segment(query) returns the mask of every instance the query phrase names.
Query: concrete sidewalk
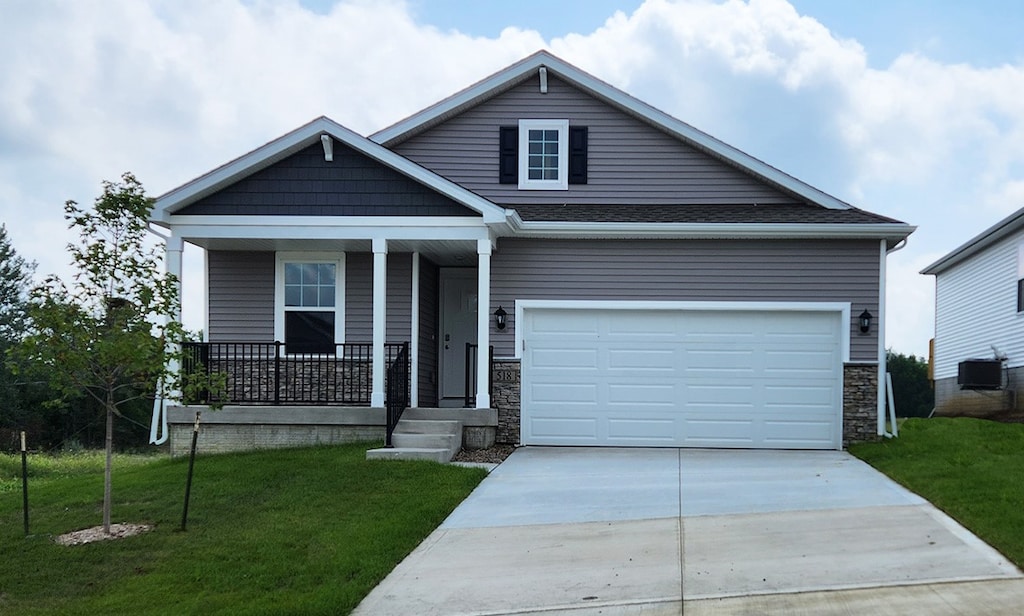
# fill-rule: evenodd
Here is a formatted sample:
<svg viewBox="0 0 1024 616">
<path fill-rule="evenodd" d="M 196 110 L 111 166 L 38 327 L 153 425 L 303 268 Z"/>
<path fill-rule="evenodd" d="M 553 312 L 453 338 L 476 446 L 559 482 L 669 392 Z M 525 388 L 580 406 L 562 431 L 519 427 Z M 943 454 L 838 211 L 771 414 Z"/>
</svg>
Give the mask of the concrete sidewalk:
<svg viewBox="0 0 1024 616">
<path fill-rule="evenodd" d="M 359 605 L 354 614 L 484 615 L 489 614 L 679 614 L 683 611 L 694 614 L 801 613 L 811 614 L 914 613 L 945 614 L 988 613 L 1019 613 L 1024 602 L 1024 578 L 1012 564 L 935 508 L 844 452 L 815 452 L 576 448 L 525 448 L 516 451 Z"/>
</svg>

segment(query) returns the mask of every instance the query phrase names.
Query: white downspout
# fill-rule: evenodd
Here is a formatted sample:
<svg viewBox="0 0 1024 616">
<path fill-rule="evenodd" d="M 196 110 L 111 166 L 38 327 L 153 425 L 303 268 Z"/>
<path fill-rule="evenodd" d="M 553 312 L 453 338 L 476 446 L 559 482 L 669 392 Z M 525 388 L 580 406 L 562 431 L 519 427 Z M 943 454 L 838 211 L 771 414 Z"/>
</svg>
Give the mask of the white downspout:
<svg viewBox="0 0 1024 616">
<path fill-rule="evenodd" d="M 181 283 L 183 240 L 172 233 L 169 237 L 150 227 L 150 231 L 165 239 L 165 272 L 175 277 L 176 281 L 175 286 L 179 300 L 173 320 L 181 322 L 181 297 L 182 287 Z M 157 390 L 155 394 L 150 429 L 150 443 L 154 445 L 161 445 L 168 441 L 169 435 L 166 408 L 166 398 L 175 396 L 177 392 L 165 392 L 165 384 L 162 379 L 157 384 Z M 168 364 L 168 371 L 173 372 L 178 370 L 177 360 L 171 359 Z"/>
<path fill-rule="evenodd" d="M 902 249 L 906 246 L 906 239 L 902 240 L 891 249 L 887 249 L 887 241 L 883 239 L 880 244 L 878 327 L 878 355 L 877 420 L 877 435 L 882 436 L 893 436 L 886 431 L 887 369 L 885 339 L 886 307 L 886 283 L 887 255 Z"/>
</svg>

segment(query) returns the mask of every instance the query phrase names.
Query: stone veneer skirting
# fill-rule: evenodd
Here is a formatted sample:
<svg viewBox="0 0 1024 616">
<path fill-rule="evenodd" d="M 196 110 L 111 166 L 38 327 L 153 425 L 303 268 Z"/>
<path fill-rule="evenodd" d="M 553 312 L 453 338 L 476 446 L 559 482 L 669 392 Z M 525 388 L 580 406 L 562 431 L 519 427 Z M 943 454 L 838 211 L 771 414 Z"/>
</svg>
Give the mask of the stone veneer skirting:
<svg viewBox="0 0 1024 616">
<path fill-rule="evenodd" d="M 850 363 L 844 365 L 843 386 L 843 448 L 853 443 L 879 440 L 877 419 L 878 415 L 878 363 Z"/>
<path fill-rule="evenodd" d="M 856 364 L 852 363 L 844 365 L 843 418 L 843 447 L 852 443 L 877 440 L 877 387 L 878 365 L 872 363 Z M 498 425 L 496 439 L 499 443 L 516 444 L 520 442 L 521 394 L 521 376 L 519 359 L 496 359 L 493 366 L 494 376 L 491 399 L 492 405 L 498 412 Z"/>
</svg>

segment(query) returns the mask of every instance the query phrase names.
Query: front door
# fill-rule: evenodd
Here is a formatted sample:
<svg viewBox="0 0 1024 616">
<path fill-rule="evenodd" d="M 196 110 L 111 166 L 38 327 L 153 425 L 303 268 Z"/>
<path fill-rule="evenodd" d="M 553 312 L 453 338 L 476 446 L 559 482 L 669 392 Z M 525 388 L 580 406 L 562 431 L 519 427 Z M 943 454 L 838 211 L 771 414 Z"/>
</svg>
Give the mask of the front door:
<svg viewBox="0 0 1024 616">
<path fill-rule="evenodd" d="M 442 406 L 451 405 L 462 406 L 466 394 L 465 389 L 466 343 L 477 344 L 477 307 L 478 291 L 476 270 L 467 268 L 440 268 L 440 293 L 441 305 L 440 316 L 441 326 L 440 349 L 440 401 Z"/>
</svg>

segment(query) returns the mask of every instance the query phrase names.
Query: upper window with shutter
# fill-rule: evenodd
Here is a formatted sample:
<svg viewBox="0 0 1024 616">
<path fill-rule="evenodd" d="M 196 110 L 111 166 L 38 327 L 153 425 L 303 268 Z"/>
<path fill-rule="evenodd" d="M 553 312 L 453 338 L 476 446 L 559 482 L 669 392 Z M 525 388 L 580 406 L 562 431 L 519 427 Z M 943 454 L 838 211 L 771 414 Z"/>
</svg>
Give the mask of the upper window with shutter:
<svg viewBox="0 0 1024 616">
<path fill-rule="evenodd" d="M 588 138 L 587 127 L 570 127 L 567 120 L 520 120 L 517 126 L 504 126 L 499 129 L 499 182 L 509 184 L 517 184 L 519 189 L 532 190 L 566 190 L 569 184 L 585 184 L 587 180 L 587 154 Z"/>
</svg>

